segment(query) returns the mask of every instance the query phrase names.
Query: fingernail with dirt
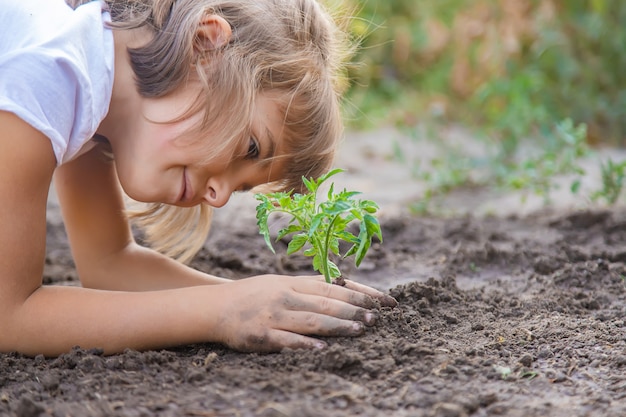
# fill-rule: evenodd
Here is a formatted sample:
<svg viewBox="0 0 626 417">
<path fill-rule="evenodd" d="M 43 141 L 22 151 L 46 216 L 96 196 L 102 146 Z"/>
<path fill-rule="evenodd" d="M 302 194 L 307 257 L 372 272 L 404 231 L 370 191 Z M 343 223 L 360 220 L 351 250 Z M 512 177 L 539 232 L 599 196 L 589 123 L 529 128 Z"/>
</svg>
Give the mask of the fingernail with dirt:
<svg viewBox="0 0 626 417">
<path fill-rule="evenodd" d="M 391 307 L 393 308 L 397 306 L 398 304 L 397 300 L 394 298 L 388 295 L 384 295 L 384 296 L 381 302 L 383 307 Z"/>
<path fill-rule="evenodd" d="M 375 310 L 360 309 L 356 313 L 352 319 L 359 324 L 364 324 L 368 326 L 373 326 L 378 318 L 378 314 Z"/>
<path fill-rule="evenodd" d="M 320 350 L 325 349 L 327 346 L 327 344 L 321 341 L 318 341 L 314 343 L 313 347 Z"/>
<path fill-rule="evenodd" d="M 368 309 L 372 309 L 377 308 L 380 306 L 380 302 L 373 298 L 374 297 L 366 296 L 366 301 L 363 306 L 364 308 Z"/>
<path fill-rule="evenodd" d="M 372 311 L 370 311 L 365 314 L 364 319 L 364 323 L 368 326 L 373 326 L 377 321 L 379 317 L 379 313 Z"/>
<path fill-rule="evenodd" d="M 359 335 L 363 334 L 365 329 L 363 323 L 359 322 L 355 322 L 352 326 L 353 334 L 355 335 Z"/>
</svg>

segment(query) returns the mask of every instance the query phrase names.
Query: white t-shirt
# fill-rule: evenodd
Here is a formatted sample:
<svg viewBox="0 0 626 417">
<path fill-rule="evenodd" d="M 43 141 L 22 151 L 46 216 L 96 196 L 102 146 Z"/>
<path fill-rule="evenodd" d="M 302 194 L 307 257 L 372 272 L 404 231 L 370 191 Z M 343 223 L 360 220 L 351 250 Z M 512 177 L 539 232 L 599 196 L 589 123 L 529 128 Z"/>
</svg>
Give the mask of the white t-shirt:
<svg viewBox="0 0 626 417">
<path fill-rule="evenodd" d="M 112 93 L 114 54 L 112 31 L 104 26 L 111 19 L 102 2 L 94 1 L 81 6 L 74 10 L 67 6 L 64 0 L 0 0 L 0 109 L 14 113 L 50 138 L 58 165 L 69 161 L 91 145 L 84 146 L 90 141 L 107 112 Z"/>
</svg>

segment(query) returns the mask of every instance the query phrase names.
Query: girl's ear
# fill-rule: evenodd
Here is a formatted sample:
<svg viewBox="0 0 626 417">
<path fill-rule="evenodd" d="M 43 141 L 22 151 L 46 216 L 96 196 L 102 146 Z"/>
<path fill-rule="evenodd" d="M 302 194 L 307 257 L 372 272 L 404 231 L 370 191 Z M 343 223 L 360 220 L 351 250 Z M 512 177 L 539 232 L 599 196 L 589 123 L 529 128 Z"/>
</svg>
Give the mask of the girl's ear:
<svg viewBox="0 0 626 417">
<path fill-rule="evenodd" d="M 227 45 L 230 40 L 232 33 L 231 25 L 222 17 L 214 14 L 206 14 L 202 19 L 199 24 L 194 43 L 194 47 L 198 52 L 202 52 L 219 49 Z"/>
</svg>

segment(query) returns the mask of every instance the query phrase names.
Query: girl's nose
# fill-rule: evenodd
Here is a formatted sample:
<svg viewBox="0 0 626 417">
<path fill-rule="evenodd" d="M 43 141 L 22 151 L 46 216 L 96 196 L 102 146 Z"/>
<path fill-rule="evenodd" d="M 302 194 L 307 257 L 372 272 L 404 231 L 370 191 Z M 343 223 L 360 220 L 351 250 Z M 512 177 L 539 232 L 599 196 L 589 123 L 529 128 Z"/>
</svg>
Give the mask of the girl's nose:
<svg viewBox="0 0 626 417">
<path fill-rule="evenodd" d="M 221 180 L 217 178 L 211 178 L 208 183 L 204 198 L 207 204 L 213 207 L 218 208 L 222 207 L 228 202 L 231 195 L 233 191 L 227 181 Z"/>
</svg>

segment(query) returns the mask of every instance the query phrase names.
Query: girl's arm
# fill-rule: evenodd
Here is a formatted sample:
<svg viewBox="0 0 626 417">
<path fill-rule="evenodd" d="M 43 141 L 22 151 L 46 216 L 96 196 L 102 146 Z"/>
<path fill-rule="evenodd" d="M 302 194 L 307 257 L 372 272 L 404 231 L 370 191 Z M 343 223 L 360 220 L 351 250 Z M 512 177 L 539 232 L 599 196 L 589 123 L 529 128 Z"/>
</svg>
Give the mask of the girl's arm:
<svg viewBox="0 0 626 417">
<path fill-rule="evenodd" d="M 311 280 L 295 280 L 289 277 L 273 276 L 256 277 L 221 285 L 206 285 L 168 290 L 137 292 L 100 290 L 72 287 L 41 285 L 45 247 L 47 195 L 55 165 L 51 144 L 46 137 L 12 114 L 0 111 L 0 194 L 3 200 L 0 212 L 0 351 L 17 351 L 27 354 L 57 355 L 77 345 L 84 348 L 101 347 L 108 353 L 119 352 L 126 348 L 140 349 L 155 348 L 194 342 L 221 342 L 240 350 L 275 351 L 285 347 L 319 347 L 320 341 L 306 335 L 354 335 L 362 333 L 364 324 L 368 325 L 374 322 L 372 298 L 362 292 Z M 109 269 L 107 263 L 98 259 L 94 248 L 103 249 L 112 263 L 117 256 L 106 250 L 131 237 L 118 212 L 116 222 L 109 223 L 110 234 L 92 236 L 94 241 L 89 248 L 75 248 L 86 258 L 79 261 L 82 269 L 88 273 L 93 270 L 84 263 L 93 259 L 99 268 Z M 162 265 L 173 274 L 184 270 L 182 279 L 202 281 L 200 276 L 162 259 Z M 133 277 L 114 265 L 110 265 L 111 275 L 122 274 L 121 282 L 131 281 Z M 77 224 L 95 228 L 89 220 L 69 226 L 75 237 Z M 142 281 L 140 268 L 134 268 Z M 94 192 L 86 197 L 97 198 Z M 95 281 L 107 276 L 104 272 Z M 106 191 L 106 182 L 100 185 Z M 106 215 L 106 210 L 96 213 Z M 78 214 L 71 209 L 67 213 Z M 113 237 L 113 243 L 106 240 Z"/>
</svg>

